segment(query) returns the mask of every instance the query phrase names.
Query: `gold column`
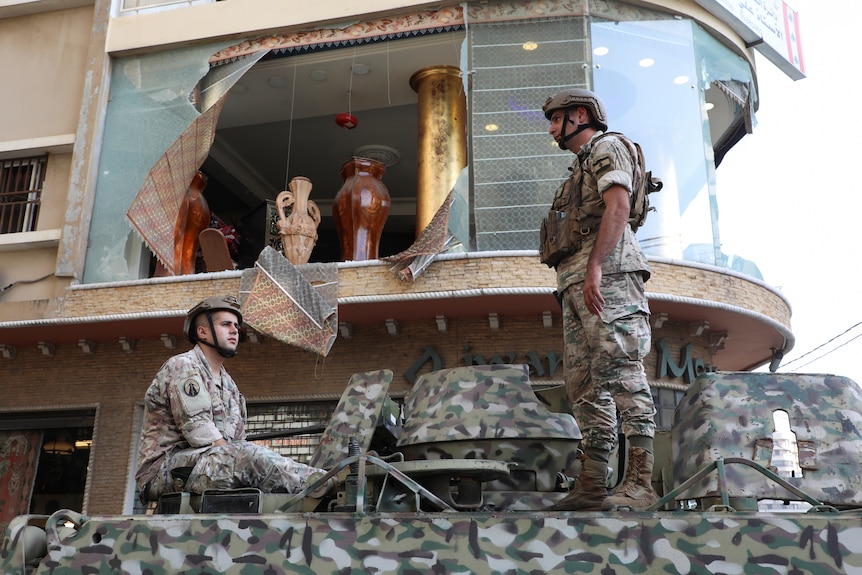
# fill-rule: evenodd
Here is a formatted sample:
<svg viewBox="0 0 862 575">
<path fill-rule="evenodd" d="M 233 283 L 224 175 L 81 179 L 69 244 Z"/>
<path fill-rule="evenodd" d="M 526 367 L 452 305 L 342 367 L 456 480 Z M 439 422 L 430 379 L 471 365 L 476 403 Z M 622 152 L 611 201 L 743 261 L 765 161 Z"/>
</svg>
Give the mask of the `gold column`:
<svg viewBox="0 0 862 575">
<path fill-rule="evenodd" d="M 415 72 L 409 80 L 411 88 L 418 93 L 418 139 L 417 162 L 416 232 L 417 237 L 429 223 L 453 187 L 461 171 L 467 164 L 466 129 L 466 97 L 463 89 L 460 70 L 457 66 L 440 65 L 423 68 Z"/>
</svg>

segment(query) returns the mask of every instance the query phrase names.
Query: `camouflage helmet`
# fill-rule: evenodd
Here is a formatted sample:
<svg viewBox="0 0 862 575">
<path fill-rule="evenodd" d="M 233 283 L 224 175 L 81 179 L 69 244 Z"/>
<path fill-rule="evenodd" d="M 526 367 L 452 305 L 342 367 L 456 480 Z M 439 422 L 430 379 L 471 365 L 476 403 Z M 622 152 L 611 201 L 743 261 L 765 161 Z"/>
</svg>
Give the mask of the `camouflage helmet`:
<svg viewBox="0 0 862 575">
<path fill-rule="evenodd" d="M 223 296 L 215 296 L 204 299 L 189 310 L 185 318 L 183 331 L 191 343 L 196 343 L 197 339 L 194 334 L 195 328 L 194 329 L 195 320 L 200 313 L 219 311 L 228 311 L 234 313 L 238 319 L 238 323 L 242 324 L 242 315 L 240 305 L 236 298 L 230 295 Z"/>
<path fill-rule="evenodd" d="M 596 94 L 589 90 L 580 88 L 571 88 L 560 92 L 548 98 L 542 108 L 546 118 L 550 120 L 551 116 L 555 110 L 561 109 L 565 109 L 577 106 L 582 106 L 588 109 L 595 124 L 603 131 L 607 131 L 608 127 L 607 120 L 607 115 L 603 104 L 601 100 Z"/>
</svg>

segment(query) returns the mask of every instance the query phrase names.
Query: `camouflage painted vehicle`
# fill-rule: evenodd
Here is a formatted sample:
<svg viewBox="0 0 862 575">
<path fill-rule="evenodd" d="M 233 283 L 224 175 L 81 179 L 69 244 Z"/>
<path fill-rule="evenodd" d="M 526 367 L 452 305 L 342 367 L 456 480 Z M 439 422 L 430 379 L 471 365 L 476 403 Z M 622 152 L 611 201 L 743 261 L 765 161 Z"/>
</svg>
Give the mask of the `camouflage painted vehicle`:
<svg viewBox="0 0 862 575">
<path fill-rule="evenodd" d="M 690 387 L 676 411 L 674 429 L 658 438 L 654 484 L 664 496 L 649 511 L 542 512 L 577 480 L 578 428 L 557 390 L 533 392 L 525 365 L 497 365 L 444 370 L 421 377 L 401 408 L 387 395 L 392 373 L 385 370 L 355 375 L 344 393 L 311 463 L 341 478 L 337 495 L 322 499 L 308 498 L 316 483 L 297 496 L 264 494 L 252 489 L 164 496 L 154 515 L 87 517 L 64 509 L 50 516 L 20 516 L 10 524 L 0 545 L 0 573 L 127 573 L 136 575 L 170 573 L 333 573 L 484 573 L 519 574 L 550 573 L 760 573 L 803 574 L 862 573 L 862 398 L 855 382 L 835 376 L 746 373 L 706 373 Z M 788 511 L 781 501 L 795 501 L 809 509 Z M 757 510 L 774 499 L 773 510 Z M 790 429 L 778 430 L 781 418 Z"/>
</svg>

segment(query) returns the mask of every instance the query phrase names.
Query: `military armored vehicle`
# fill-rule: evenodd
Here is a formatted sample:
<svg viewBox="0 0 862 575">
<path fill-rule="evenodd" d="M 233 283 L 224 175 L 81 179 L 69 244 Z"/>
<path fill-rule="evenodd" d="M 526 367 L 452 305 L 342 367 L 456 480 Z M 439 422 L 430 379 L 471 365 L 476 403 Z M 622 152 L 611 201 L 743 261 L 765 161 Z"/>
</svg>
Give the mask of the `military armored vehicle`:
<svg viewBox="0 0 862 575">
<path fill-rule="evenodd" d="M 689 387 L 675 412 L 673 429 L 657 436 L 654 484 L 662 498 L 647 511 L 543 512 L 577 482 L 580 432 L 559 389 L 534 391 L 524 365 L 491 365 L 442 370 L 422 376 L 400 406 L 388 394 L 392 373 L 386 370 L 356 374 L 348 384 L 310 463 L 332 471 L 298 494 L 266 494 L 253 489 L 166 494 L 150 515 L 88 516 L 69 510 L 17 517 L 9 525 L 0 544 L 0 574 L 312 573 L 317 574 L 390 573 L 401 574 L 688 573 L 862 573 L 862 399 L 858 385 L 847 378 L 825 375 L 714 372 L 703 374 Z M 340 478 L 338 492 L 316 500 L 307 495 L 332 475 Z M 608 487 L 620 481 L 626 463 L 618 456 Z"/>
</svg>

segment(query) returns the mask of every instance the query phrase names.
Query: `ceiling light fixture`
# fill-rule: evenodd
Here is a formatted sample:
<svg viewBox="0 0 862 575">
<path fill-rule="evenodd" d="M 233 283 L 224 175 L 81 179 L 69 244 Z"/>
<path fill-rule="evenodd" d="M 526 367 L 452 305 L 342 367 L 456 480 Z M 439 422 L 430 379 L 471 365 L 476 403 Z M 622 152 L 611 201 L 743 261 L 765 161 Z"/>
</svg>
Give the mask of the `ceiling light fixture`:
<svg viewBox="0 0 862 575">
<path fill-rule="evenodd" d="M 532 51 L 537 49 L 538 45 L 536 42 L 528 41 L 523 44 L 522 47 L 525 51 Z"/>
<path fill-rule="evenodd" d="M 351 339 L 353 336 L 353 325 L 348 322 L 339 322 L 338 324 L 339 334 L 346 339 Z"/>
<path fill-rule="evenodd" d="M 353 74 L 358 75 L 366 75 L 370 72 L 370 68 L 366 65 L 361 63 L 353 65 L 352 70 Z"/>
<path fill-rule="evenodd" d="M 400 160 L 400 152 L 396 149 L 388 146 L 377 144 L 372 144 L 359 147 L 354 150 L 353 155 L 359 157 L 367 158 L 384 164 L 387 168 L 396 165 Z"/>
<path fill-rule="evenodd" d="M 387 331 L 390 336 L 397 336 L 399 333 L 399 324 L 397 320 L 390 318 L 385 319 L 385 324 Z"/>
<path fill-rule="evenodd" d="M 75 445 L 68 440 L 61 438 L 60 439 L 52 440 L 45 443 L 42 448 L 44 452 L 53 455 L 72 455 L 75 451 Z"/>
<path fill-rule="evenodd" d="M 640 66 L 645 68 L 653 66 L 655 64 L 655 60 L 651 58 L 645 58 L 641 60 L 640 60 L 638 64 Z"/>
<path fill-rule="evenodd" d="M 322 70 L 314 70 L 309 73 L 309 79 L 320 82 L 324 81 L 328 79 L 328 75 L 326 71 Z"/>
<path fill-rule="evenodd" d="M 673 81 L 675 85 L 683 85 L 688 83 L 689 81 L 689 77 L 684 75 L 680 75 L 680 76 L 675 77 Z"/>
<path fill-rule="evenodd" d="M 277 76 L 270 76 L 267 81 L 269 85 L 273 87 L 280 88 L 284 86 L 285 82 L 284 78 Z"/>
<path fill-rule="evenodd" d="M 499 130 L 499 126 L 496 124 L 488 124 L 483 128 L 487 131 L 492 132 Z"/>
<path fill-rule="evenodd" d="M 597 56 L 604 56 L 608 54 L 609 53 L 609 49 L 608 47 L 600 46 L 601 47 L 597 47 L 593 50 L 593 54 Z"/>
</svg>

